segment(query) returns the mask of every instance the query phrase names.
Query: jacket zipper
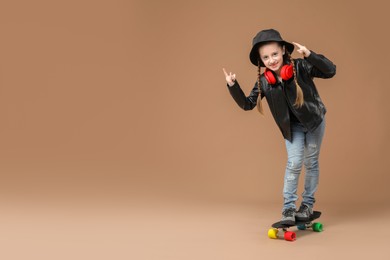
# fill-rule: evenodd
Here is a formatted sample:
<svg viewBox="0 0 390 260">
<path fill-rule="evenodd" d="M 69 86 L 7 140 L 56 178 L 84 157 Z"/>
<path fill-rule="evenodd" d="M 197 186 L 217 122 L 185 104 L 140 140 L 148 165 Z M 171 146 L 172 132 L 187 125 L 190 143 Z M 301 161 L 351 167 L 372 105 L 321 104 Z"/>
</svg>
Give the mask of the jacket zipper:
<svg viewBox="0 0 390 260">
<path fill-rule="evenodd" d="M 272 102 L 272 108 L 275 114 L 275 117 L 278 118 L 278 114 L 276 109 L 275 108 L 275 103 L 273 95 L 273 86 L 268 86 L 270 87 L 270 91 Z M 279 122 L 277 122 L 278 127 L 281 128 L 283 127 L 281 127 Z"/>
<path fill-rule="evenodd" d="M 290 108 L 290 109 L 295 116 L 302 125 L 304 125 L 305 128 L 308 129 L 306 125 L 301 121 L 297 115 L 297 114 L 294 108 L 293 109 L 293 105 L 290 102 L 290 101 L 286 93 L 285 86 L 284 82 L 282 85 L 283 87 L 283 92 L 288 104 Z M 290 117 L 290 121 L 291 123 L 291 119 Z"/>
</svg>

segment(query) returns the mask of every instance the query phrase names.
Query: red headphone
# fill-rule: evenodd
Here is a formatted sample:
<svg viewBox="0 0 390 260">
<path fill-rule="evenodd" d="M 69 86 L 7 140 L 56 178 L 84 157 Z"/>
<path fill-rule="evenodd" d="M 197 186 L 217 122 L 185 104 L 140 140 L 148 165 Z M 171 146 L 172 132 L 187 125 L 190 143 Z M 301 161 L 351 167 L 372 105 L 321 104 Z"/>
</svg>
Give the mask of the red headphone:
<svg viewBox="0 0 390 260">
<path fill-rule="evenodd" d="M 293 66 L 290 64 L 286 65 L 284 65 L 281 69 L 281 73 L 280 73 L 283 80 L 287 80 L 291 78 L 293 75 Z M 268 83 L 273 84 L 275 84 L 277 81 L 275 75 L 274 77 L 274 72 L 273 72 L 267 68 L 264 73 L 264 75 Z"/>
</svg>

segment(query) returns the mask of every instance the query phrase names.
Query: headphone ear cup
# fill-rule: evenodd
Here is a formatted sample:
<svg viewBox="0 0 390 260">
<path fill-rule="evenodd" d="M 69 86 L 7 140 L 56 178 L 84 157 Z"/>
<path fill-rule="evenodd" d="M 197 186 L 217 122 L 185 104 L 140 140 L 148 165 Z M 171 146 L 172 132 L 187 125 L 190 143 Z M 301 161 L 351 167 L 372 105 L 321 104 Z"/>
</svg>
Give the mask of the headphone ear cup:
<svg viewBox="0 0 390 260">
<path fill-rule="evenodd" d="M 276 79 L 274 75 L 271 70 L 266 69 L 264 73 L 264 75 L 268 83 L 271 84 L 271 85 L 276 83 Z"/>
<path fill-rule="evenodd" d="M 289 65 L 284 65 L 281 70 L 281 76 L 283 80 L 287 80 L 293 77 L 293 67 L 290 63 Z"/>
</svg>

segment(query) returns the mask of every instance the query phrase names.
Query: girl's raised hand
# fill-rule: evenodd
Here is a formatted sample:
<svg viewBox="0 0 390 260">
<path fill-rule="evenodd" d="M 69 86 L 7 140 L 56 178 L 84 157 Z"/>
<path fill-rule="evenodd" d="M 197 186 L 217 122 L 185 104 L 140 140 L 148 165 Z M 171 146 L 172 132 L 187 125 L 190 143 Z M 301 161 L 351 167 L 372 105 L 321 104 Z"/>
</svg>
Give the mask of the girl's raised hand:
<svg viewBox="0 0 390 260">
<path fill-rule="evenodd" d="M 311 53 L 310 50 L 309 50 L 304 46 L 295 42 L 291 42 L 298 48 L 297 51 L 297 52 L 301 54 L 305 57 L 308 57 L 310 54 Z"/>
<path fill-rule="evenodd" d="M 234 85 L 234 83 L 236 79 L 236 75 L 231 72 L 228 74 L 225 69 L 224 67 L 223 70 L 223 71 L 225 75 L 226 80 L 229 85 L 230 86 Z"/>
</svg>

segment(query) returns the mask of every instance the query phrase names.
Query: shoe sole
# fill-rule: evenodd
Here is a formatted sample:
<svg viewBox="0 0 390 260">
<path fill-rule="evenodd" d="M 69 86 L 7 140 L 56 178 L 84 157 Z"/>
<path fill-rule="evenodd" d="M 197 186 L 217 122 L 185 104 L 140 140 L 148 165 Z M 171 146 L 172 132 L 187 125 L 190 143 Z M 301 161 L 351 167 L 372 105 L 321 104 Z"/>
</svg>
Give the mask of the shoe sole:
<svg viewBox="0 0 390 260">
<path fill-rule="evenodd" d="M 282 225 L 285 225 L 294 226 L 296 222 L 291 220 L 284 220 L 286 221 L 282 221 L 278 222 Z"/>
</svg>

